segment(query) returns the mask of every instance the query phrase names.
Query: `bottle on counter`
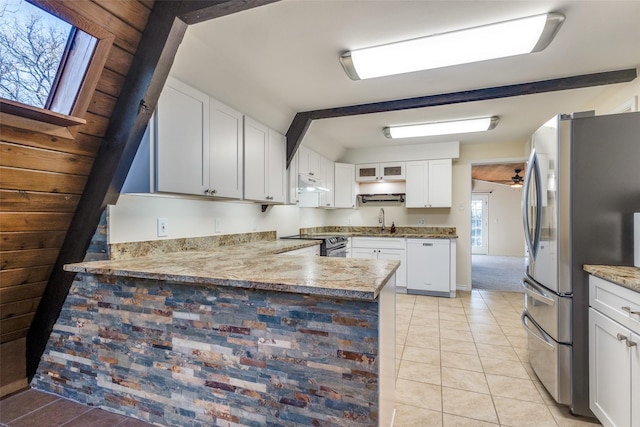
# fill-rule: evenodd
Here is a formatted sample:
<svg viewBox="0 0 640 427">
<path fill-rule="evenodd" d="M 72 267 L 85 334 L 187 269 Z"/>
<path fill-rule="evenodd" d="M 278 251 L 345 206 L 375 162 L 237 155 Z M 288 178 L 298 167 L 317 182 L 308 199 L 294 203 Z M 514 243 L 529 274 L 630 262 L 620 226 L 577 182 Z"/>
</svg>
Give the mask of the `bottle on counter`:
<svg viewBox="0 0 640 427">
<path fill-rule="evenodd" d="M 396 223 L 392 222 L 391 229 L 390 228 L 390 233 L 395 233 L 396 231 L 395 224 Z"/>
</svg>

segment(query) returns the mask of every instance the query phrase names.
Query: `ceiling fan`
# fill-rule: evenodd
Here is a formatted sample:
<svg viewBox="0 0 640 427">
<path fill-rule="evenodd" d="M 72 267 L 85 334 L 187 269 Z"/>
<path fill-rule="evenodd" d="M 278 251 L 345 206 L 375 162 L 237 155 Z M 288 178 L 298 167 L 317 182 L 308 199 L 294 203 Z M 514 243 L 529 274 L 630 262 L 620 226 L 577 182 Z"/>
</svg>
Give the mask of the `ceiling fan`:
<svg viewBox="0 0 640 427">
<path fill-rule="evenodd" d="M 521 188 L 523 185 L 523 180 L 525 179 L 518 174 L 521 172 L 521 169 L 514 169 L 515 175 L 511 178 L 512 182 L 511 187 L 514 188 Z"/>
</svg>

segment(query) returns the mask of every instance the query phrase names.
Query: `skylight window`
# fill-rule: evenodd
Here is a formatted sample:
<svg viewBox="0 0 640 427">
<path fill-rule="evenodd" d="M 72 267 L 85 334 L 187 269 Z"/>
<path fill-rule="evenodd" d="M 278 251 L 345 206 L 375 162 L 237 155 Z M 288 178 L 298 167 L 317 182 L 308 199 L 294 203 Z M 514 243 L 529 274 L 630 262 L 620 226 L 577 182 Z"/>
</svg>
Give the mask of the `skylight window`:
<svg viewBox="0 0 640 427">
<path fill-rule="evenodd" d="M 97 42 L 96 38 L 80 30 L 61 19 L 23 0 L 0 0 L 0 97 L 31 106 L 46 109 L 67 115 L 71 114 Z"/>
</svg>

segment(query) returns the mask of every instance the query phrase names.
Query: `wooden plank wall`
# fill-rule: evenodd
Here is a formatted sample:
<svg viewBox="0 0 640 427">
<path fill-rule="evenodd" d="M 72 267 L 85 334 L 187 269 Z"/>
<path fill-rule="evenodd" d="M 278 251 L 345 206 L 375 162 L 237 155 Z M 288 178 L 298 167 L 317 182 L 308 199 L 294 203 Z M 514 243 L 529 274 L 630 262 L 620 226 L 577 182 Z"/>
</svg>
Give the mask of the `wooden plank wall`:
<svg viewBox="0 0 640 427">
<path fill-rule="evenodd" d="M 114 0 L 76 0 L 72 2 L 48 0 L 37 0 L 46 9 L 60 15 L 69 14 L 113 34 L 115 39 L 86 113 L 82 117 L 87 120 L 74 139 L 40 132 L 38 125 L 31 128 L 9 126 L 0 122 L 0 359 L 2 366 L 0 373 L 0 397 L 27 386 L 24 363 L 25 338 L 70 223 L 108 125 L 112 113 L 153 5 L 151 0 L 118 1 Z"/>
</svg>

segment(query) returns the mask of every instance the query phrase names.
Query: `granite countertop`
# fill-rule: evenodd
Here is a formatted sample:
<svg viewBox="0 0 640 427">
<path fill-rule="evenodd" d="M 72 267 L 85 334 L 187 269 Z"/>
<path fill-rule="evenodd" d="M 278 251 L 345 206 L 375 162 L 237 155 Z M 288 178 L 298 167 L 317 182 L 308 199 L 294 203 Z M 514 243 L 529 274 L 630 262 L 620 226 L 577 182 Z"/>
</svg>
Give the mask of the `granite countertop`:
<svg viewBox="0 0 640 427">
<path fill-rule="evenodd" d="M 588 265 L 584 265 L 582 269 L 595 276 L 607 280 L 619 285 L 637 292 L 640 292 L 640 268 L 636 267 L 626 266 L 589 265 Z"/>
<path fill-rule="evenodd" d="M 236 244 L 203 250 L 182 251 L 105 261 L 97 261 L 65 265 L 64 270 L 73 272 L 169 281 L 205 286 L 210 285 L 258 289 L 374 301 L 382 289 L 399 266 L 399 261 L 336 258 L 312 256 L 278 256 L 279 253 L 316 245 L 319 241 L 299 240 L 268 240 Z"/>
<path fill-rule="evenodd" d="M 301 234 L 313 235 L 318 234 L 337 233 L 351 237 L 373 237 L 406 238 L 426 238 L 449 239 L 457 239 L 456 227 L 435 227 L 419 226 L 415 227 L 409 226 L 397 226 L 395 234 L 390 232 L 391 225 L 387 225 L 384 231 L 381 231 L 380 227 L 360 226 L 330 226 L 300 229 Z"/>
</svg>

